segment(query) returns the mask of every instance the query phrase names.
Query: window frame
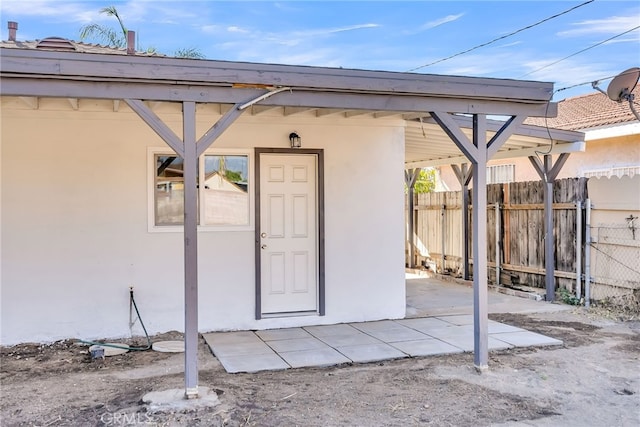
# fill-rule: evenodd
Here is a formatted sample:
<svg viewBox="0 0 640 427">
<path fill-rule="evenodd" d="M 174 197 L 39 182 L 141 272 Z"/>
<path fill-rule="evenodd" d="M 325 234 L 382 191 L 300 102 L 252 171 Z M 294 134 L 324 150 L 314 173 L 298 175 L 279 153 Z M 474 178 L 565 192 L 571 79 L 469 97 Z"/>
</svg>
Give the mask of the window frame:
<svg viewBox="0 0 640 427">
<path fill-rule="evenodd" d="M 205 217 L 204 192 L 198 190 L 198 231 L 208 232 L 231 231 L 255 231 L 254 198 L 253 165 L 254 155 L 252 150 L 245 149 L 211 148 L 201 155 L 199 159 L 198 176 L 199 182 L 204 182 L 205 168 L 204 169 L 205 156 L 209 155 L 220 156 L 247 156 L 247 163 L 248 223 L 244 224 L 210 225 L 200 223 L 201 219 Z M 156 156 L 176 155 L 169 147 L 148 147 L 147 152 L 147 218 L 148 232 L 153 233 L 170 233 L 183 232 L 183 225 L 156 225 L 155 199 L 156 173 Z"/>
<path fill-rule="evenodd" d="M 489 165 L 488 164 L 486 168 L 487 172 L 487 184 L 506 184 L 516 182 L 516 174 L 515 170 L 516 166 L 513 162 L 508 164 Z M 494 173 L 494 171 L 506 171 L 510 172 L 510 180 L 500 180 L 502 179 L 494 180 L 493 177 L 494 175 L 498 175 L 498 173 Z"/>
</svg>

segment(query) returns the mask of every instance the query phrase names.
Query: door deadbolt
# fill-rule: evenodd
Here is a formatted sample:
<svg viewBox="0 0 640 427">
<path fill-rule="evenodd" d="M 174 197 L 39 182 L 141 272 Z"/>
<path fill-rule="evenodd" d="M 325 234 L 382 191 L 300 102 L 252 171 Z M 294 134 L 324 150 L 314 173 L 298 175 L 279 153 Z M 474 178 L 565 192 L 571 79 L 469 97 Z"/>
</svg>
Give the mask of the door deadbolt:
<svg viewBox="0 0 640 427">
<path fill-rule="evenodd" d="M 262 232 L 260 236 L 263 238 L 266 238 L 267 236 L 268 235 L 264 232 Z"/>
</svg>

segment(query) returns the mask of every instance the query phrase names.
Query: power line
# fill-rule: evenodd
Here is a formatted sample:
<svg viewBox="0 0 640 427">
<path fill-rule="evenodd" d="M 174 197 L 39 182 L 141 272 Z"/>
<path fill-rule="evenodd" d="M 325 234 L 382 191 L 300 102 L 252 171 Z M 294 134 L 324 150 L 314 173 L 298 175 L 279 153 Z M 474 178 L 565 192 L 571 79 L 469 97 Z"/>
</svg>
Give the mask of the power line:
<svg viewBox="0 0 640 427">
<path fill-rule="evenodd" d="M 567 59 L 577 55 L 591 49 L 601 45 L 616 38 L 638 29 L 640 28 L 640 25 L 630 29 L 622 33 L 616 35 L 586 48 L 567 56 L 563 58 L 548 64 L 542 67 L 529 72 L 518 77 L 521 78 L 539 71 L 549 67 Z"/>
<path fill-rule="evenodd" d="M 566 10 L 562 12 L 544 19 L 533 24 L 527 26 L 505 35 L 494 39 L 488 42 L 484 43 L 442 59 L 408 70 L 407 72 L 411 72 L 437 64 L 453 58 L 470 52 L 493 43 L 504 39 L 541 24 L 552 19 L 556 18 L 595 1 L 596 0 L 590 0 Z"/>
<path fill-rule="evenodd" d="M 615 78 L 618 75 L 609 75 L 611 76 L 602 77 L 597 79 L 593 81 L 584 82 L 571 85 L 571 86 L 564 87 L 557 89 L 554 91 L 554 95 L 559 92 L 581 86 L 585 85 L 589 85 L 592 86 L 594 82 L 599 82 Z M 619 74 L 620 75 L 624 73 Z"/>
</svg>

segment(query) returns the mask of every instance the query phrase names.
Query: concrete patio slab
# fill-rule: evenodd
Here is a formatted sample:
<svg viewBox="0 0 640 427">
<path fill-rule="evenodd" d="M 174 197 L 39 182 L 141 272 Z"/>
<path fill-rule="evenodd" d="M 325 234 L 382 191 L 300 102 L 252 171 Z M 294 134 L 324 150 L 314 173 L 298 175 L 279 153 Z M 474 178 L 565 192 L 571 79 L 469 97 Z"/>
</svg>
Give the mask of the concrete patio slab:
<svg viewBox="0 0 640 427">
<path fill-rule="evenodd" d="M 396 342 L 391 344 L 392 346 L 413 357 L 439 355 L 457 353 L 463 353 L 462 349 L 454 346 L 443 341 L 433 338 L 428 338 L 420 340 Z"/>
<path fill-rule="evenodd" d="M 452 324 L 458 326 L 469 325 L 473 325 L 474 323 L 473 315 L 452 315 L 450 316 L 437 316 L 436 318 Z"/>
<path fill-rule="evenodd" d="M 383 321 L 364 322 L 358 323 L 350 323 L 350 325 L 359 330 L 366 333 L 370 334 L 373 332 L 395 330 L 406 328 L 396 321 L 390 320 L 385 320 Z"/>
<path fill-rule="evenodd" d="M 209 333 L 203 335 L 212 352 L 228 372 L 252 372 L 293 368 L 327 366 L 353 362 L 362 363 L 401 358 L 439 355 L 474 351 L 474 330 L 472 290 L 469 286 L 454 285 L 431 279 L 422 279 L 417 281 L 407 280 L 407 315 L 411 315 L 411 304 L 421 316 L 406 319 L 310 326 L 269 330 Z M 514 347 L 561 345 L 559 340 L 495 321 L 488 320 L 488 350 L 506 349 Z M 490 291 L 490 312 L 527 312 L 564 310 L 564 306 L 505 295 L 495 295 Z M 498 301 L 498 309 L 491 301 Z M 434 295 L 443 299 L 434 301 Z"/>
<path fill-rule="evenodd" d="M 524 332 L 525 330 L 517 327 L 493 321 L 489 321 L 488 326 L 488 330 L 489 334 L 501 333 L 508 332 Z"/>
<path fill-rule="evenodd" d="M 261 342 L 260 338 L 256 336 L 256 334 L 251 331 L 235 331 L 233 332 L 221 332 L 207 333 L 203 334 L 203 338 L 210 344 L 235 343 L 240 343 Z"/>
<path fill-rule="evenodd" d="M 521 332 L 509 332 L 492 334 L 491 337 L 508 343 L 517 347 L 540 346 L 545 346 L 562 345 L 562 341 L 540 334 L 528 331 Z"/>
<path fill-rule="evenodd" d="M 325 348 L 330 348 L 327 344 L 314 337 L 307 338 L 297 338 L 286 340 L 268 341 L 267 343 L 274 351 L 279 352 L 301 351 L 306 350 L 311 350 Z"/>
<path fill-rule="evenodd" d="M 428 317 L 424 318 L 416 318 L 397 320 L 396 322 L 402 325 L 416 330 L 422 332 L 428 331 L 436 328 L 451 327 L 452 324 L 435 317 Z"/>
<path fill-rule="evenodd" d="M 282 352 L 278 354 L 293 368 L 306 367 L 317 367 L 334 365 L 351 362 L 352 361 L 333 348 L 328 347 L 324 348 L 302 351 Z"/>
<path fill-rule="evenodd" d="M 361 363 L 366 363 L 384 360 L 403 358 L 408 357 L 407 354 L 385 343 L 381 343 L 377 344 L 372 344 L 336 347 L 337 350 L 354 362 Z"/>
<path fill-rule="evenodd" d="M 354 335 L 362 333 L 348 324 L 338 324 L 334 325 L 327 325 L 309 326 L 302 328 L 314 336 L 319 338 L 327 336 Z"/>
<path fill-rule="evenodd" d="M 407 327 L 402 327 L 399 329 L 395 329 L 376 331 L 369 332 L 368 334 L 375 338 L 388 343 L 396 342 L 401 341 L 410 341 L 423 339 L 427 337 L 424 333 L 418 331 Z"/>
<path fill-rule="evenodd" d="M 373 337 L 362 332 L 358 331 L 354 334 L 344 335 L 330 335 L 319 337 L 317 338 L 332 347 L 338 347 L 350 345 L 376 344 L 381 342 Z"/>
<path fill-rule="evenodd" d="M 262 341 L 257 342 L 226 343 L 209 344 L 216 356 L 227 356 L 246 355 L 253 354 L 257 355 L 274 353 L 272 349 L 267 344 Z"/>
<path fill-rule="evenodd" d="M 284 340 L 306 338 L 311 338 L 312 336 L 302 328 L 286 328 L 284 329 L 264 330 L 256 331 L 255 334 L 264 341 L 269 341 Z"/>
<path fill-rule="evenodd" d="M 279 355 L 274 352 L 270 354 L 257 354 L 226 356 L 218 356 L 218 358 L 225 369 L 229 373 L 236 373 L 245 372 L 250 373 L 268 370 L 282 370 L 290 368 L 290 365 L 285 362 Z"/>
</svg>

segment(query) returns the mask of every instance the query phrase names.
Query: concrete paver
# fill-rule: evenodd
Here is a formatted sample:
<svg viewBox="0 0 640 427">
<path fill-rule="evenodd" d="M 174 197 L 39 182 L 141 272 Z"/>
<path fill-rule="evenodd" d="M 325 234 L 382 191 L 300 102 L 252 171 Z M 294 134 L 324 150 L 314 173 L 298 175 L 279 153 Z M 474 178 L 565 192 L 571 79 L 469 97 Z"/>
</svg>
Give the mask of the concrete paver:
<svg viewBox="0 0 640 427">
<path fill-rule="evenodd" d="M 413 357 L 439 355 L 457 353 L 461 353 L 464 351 L 460 348 L 445 342 L 434 338 L 427 338 L 422 340 L 397 342 L 390 344 L 393 346 Z"/>
<path fill-rule="evenodd" d="M 249 372 L 256 372 L 268 370 L 282 370 L 290 368 L 290 365 L 285 362 L 279 355 L 274 352 L 270 354 L 252 354 L 229 356 L 217 356 L 226 371 L 230 373 Z"/>
<path fill-rule="evenodd" d="M 307 338 L 311 338 L 312 336 L 302 328 L 284 328 L 286 329 L 281 329 L 265 330 L 257 331 L 254 333 L 264 341 L 288 340 L 293 339 Z"/>
<path fill-rule="evenodd" d="M 366 363 L 384 360 L 403 358 L 409 357 L 407 356 L 409 355 L 385 343 L 379 343 L 375 344 L 358 345 L 335 347 L 338 351 L 347 357 L 352 361 L 358 363 Z"/>
<path fill-rule="evenodd" d="M 329 347 L 302 351 L 282 352 L 278 354 L 293 368 L 308 367 L 327 366 L 351 362 L 352 361 L 333 348 Z"/>
<path fill-rule="evenodd" d="M 466 286 L 447 283 L 438 280 L 421 278 L 407 281 L 407 316 L 416 316 L 403 319 L 328 325 L 323 325 L 256 331 L 225 332 L 202 334 L 213 353 L 228 372 L 252 372 L 314 366 L 326 366 L 352 362 L 363 363 L 392 359 L 469 352 L 474 351 L 474 327 L 472 289 Z M 495 350 L 515 347 L 561 345 L 562 341 L 499 322 L 488 321 L 488 350 Z M 558 305 L 489 292 L 489 312 L 537 312 L 564 310 L 568 308 Z"/>
<path fill-rule="evenodd" d="M 325 348 L 330 348 L 327 344 L 321 341 L 314 337 L 310 337 L 308 338 L 298 338 L 287 340 L 269 341 L 268 344 L 274 351 L 279 352 L 301 351 L 306 350 L 311 350 Z"/>
<path fill-rule="evenodd" d="M 509 332 L 493 334 L 490 336 L 518 347 L 538 346 L 557 345 L 561 345 L 562 341 L 540 334 L 528 331 L 524 331 L 520 332 Z"/>
</svg>

